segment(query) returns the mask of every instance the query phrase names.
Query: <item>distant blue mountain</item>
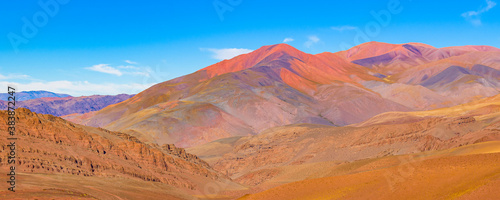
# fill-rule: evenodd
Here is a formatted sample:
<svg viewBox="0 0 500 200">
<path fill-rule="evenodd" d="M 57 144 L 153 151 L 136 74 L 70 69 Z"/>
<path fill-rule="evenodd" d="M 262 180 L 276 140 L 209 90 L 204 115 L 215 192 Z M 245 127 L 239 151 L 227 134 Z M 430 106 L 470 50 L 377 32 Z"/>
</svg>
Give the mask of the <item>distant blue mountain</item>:
<svg viewBox="0 0 500 200">
<path fill-rule="evenodd" d="M 15 94 L 16 98 L 16 101 L 23 101 L 28 100 L 41 98 L 48 97 L 71 97 L 70 95 L 66 94 L 60 94 L 47 91 L 22 91 L 24 92 L 19 92 Z M 0 100 L 7 101 L 8 101 L 8 97 L 11 96 L 7 93 L 0 93 Z"/>
<path fill-rule="evenodd" d="M 26 108 L 34 112 L 42 114 L 50 114 L 56 116 L 62 116 L 77 113 L 81 114 L 100 110 L 109 105 L 119 103 L 128 99 L 135 95 L 121 94 L 119 95 L 103 95 L 83 96 L 79 97 L 57 98 L 41 98 L 33 99 L 22 101 L 18 101 L 15 106 L 17 108 Z M 0 100 L 0 110 L 7 110 L 9 106 L 7 101 Z"/>
</svg>

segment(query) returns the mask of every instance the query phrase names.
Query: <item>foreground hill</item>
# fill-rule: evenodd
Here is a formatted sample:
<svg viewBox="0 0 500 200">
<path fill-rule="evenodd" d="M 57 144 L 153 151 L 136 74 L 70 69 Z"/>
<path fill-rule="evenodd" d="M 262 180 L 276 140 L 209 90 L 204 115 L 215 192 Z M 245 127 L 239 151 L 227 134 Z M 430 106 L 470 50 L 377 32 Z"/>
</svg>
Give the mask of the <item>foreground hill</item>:
<svg viewBox="0 0 500 200">
<path fill-rule="evenodd" d="M 50 114 L 56 116 L 61 116 L 73 114 L 82 114 L 100 110 L 110 105 L 114 104 L 119 103 L 132 97 L 134 95 L 123 94 L 118 95 L 99 95 L 76 97 L 50 97 L 38 98 L 24 101 L 16 102 L 16 107 L 27 108 L 34 112 L 44 114 Z M 7 101 L 0 101 L 0 110 L 7 110 Z M 17 92 L 16 97 L 17 98 L 19 94 Z"/>
<path fill-rule="evenodd" d="M 492 47 L 484 46 L 474 46 L 439 48 L 417 43 L 401 44 L 391 44 L 370 42 L 342 52 L 332 53 L 327 52 L 315 55 L 304 53 L 286 44 L 266 46 L 252 52 L 210 66 L 188 75 L 158 84 L 121 103 L 108 107 L 80 120 L 84 124 L 129 133 L 145 141 L 161 144 L 172 143 L 182 147 L 194 146 L 225 137 L 256 135 L 269 128 L 291 124 L 306 123 L 334 126 L 343 126 L 361 122 L 381 113 L 392 111 L 402 111 L 425 110 L 447 107 L 498 94 L 500 83 L 500 50 Z"/>
<path fill-rule="evenodd" d="M 168 193 L 175 199 L 186 199 L 182 196 L 201 195 L 205 193 L 204 188 L 207 183 L 216 183 L 220 182 L 231 183 L 225 176 L 211 169 L 208 164 L 194 155 L 186 153 L 184 149 L 169 145 L 162 146 L 145 144 L 133 137 L 123 133 L 110 131 L 103 129 L 78 125 L 53 116 L 34 113 L 24 108 L 16 109 L 17 157 L 17 164 L 16 169 L 21 178 L 17 194 L 20 193 L 27 198 L 34 198 L 39 195 L 58 196 L 66 193 L 85 194 L 101 199 L 111 199 L 116 196 L 126 199 L 137 199 L 142 195 L 148 195 L 141 192 L 134 193 L 128 192 L 122 193 L 123 189 L 136 185 L 140 188 L 155 185 L 159 189 L 151 192 L 157 196 Z M 6 137 L 0 138 L 1 151 L 0 168 L 7 173 L 7 151 L 9 142 Z M 0 111 L 0 131 L 7 133 L 7 111 Z M 110 190 L 104 189 L 102 184 L 110 186 Z M 111 185 L 105 181 L 114 181 Z M 162 188 L 168 191 L 158 191 Z M 2 192 L 4 196 L 8 193 Z"/>
<path fill-rule="evenodd" d="M 270 200 L 279 199 L 283 200 L 294 199 L 369 199 L 373 198 L 380 199 L 498 199 L 497 189 L 500 185 L 500 168 L 498 164 L 500 160 L 500 142 L 491 142 L 467 146 L 446 151 L 441 151 L 423 154 L 415 154 L 396 156 L 365 160 L 340 165 L 329 170 L 330 174 L 322 178 L 311 177 L 305 180 L 282 185 L 256 194 L 245 195 L 239 200 Z"/>
<path fill-rule="evenodd" d="M 225 138 L 187 149 L 188 152 L 198 155 L 215 169 L 226 174 L 239 183 L 249 188 L 245 190 L 229 191 L 223 194 L 246 199 L 327 199 L 343 198 L 366 199 L 366 194 L 376 194 L 384 199 L 397 199 L 407 195 L 416 197 L 425 191 L 428 198 L 434 199 L 463 196 L 492 198 L 499 183 L 500 167 L 497 163 L 500 155 L 500 95 L 495 96 L 448 108 L 414 112 L 391 112 L 381 114 L 361 123 L 343 127 L 337 127 L 309 124 L 298 124 L 271 128 L 255 136 Z M 449 186 L 450 182 L 457 182 L 457 185 Z M 414 191 L 406 191 L 414 186 Z M 438 189 L 446 186 L 445 190 Z M 407 173 L 410 168 L 412 173 Z"/>
<path fill-rule="evenodd" d="M 365 122 L 343 127 L 336 127 L 308 124 L 301 124 L 270 128 L 258 135 L 254 136 L 225 138 L 188 149 L 188 152 L 198 155 L 217 170 L 225 173 L 236 181 L 253 189 L 246 193 L 252 193 L 285 184 L 312 178 L 318 178 L 336 175 L 333 170 L 343 165 L 354 163 L 363 164 L 362 160 L 370 160 L 406 154 L 419 154 L 423 152 L 439 151 L 491 141 L 500 141 L 500 94 L 496 96 L 448 108 L 425 111 L 401 113 L 386 113 L 376 116 Z M 500 143 L 494 142 L 485 149 L 496 149 L 500 151 Z"/>
</svg>

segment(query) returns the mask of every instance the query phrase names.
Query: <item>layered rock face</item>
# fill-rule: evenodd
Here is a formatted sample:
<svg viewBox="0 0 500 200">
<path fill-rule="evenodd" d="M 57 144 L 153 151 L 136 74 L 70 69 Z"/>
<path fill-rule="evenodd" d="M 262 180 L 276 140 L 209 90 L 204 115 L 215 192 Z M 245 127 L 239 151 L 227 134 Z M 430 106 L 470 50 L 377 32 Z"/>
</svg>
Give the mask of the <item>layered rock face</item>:
<svg viewBox="0 0 500 200">
<path fill-rule="evenodd" d="M 206 163 L 194 155 L 185 153 L 184 149 L 172 147 L 162 148 L 156 145 L 143 143 L 136 138 L 127 134 L 74 124 L 60 118 L 49 115 L 38 114 L 20 107 L 16 112 L 16 149 L 18 157 L 16 162 L 18 172 L 53 174 L 68 174 L 89 177 L 125 177 L 147 181 L 165 183 L 180 188 L 197 191 L 207 182 L 226 180 L 224 176 L 213 170 Z M 5 137 L 1 137 L 0 142 L 2 153 L 0 160 L 2 168 L 7 167 L 7 154 L 9 141 Z M 0 131 L 7 132 L 7 111 L 0 111 Z"/>
</svg>

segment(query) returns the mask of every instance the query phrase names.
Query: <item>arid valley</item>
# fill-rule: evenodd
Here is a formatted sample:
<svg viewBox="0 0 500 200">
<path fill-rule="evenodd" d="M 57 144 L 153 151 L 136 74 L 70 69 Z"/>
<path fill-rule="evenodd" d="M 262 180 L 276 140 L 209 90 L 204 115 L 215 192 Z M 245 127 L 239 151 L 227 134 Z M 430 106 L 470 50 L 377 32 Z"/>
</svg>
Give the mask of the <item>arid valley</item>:
<svg viewBox="0 0 500 200">
<path fill-rule="evenodd" d="M 200 69 L 190 74 L 156 84 L 134 95 L 103 95 L 75 97 L 42 91 L 25 93 L 26 98 L 17 102 L 18 107 L 15 111 L 16 124 L 17 180 L 16 192 L 0 190 L 0 199 L 227 199 L 440 199 L 495 199 L 499 197 L 500 173 L 500 49 L 490 46 L 458 46 L 438 48 L 422 43 L 393 44 L 380 42 L 367 42 L 343 51 L 314 54 L 305 53 L 288 44 L 268 45 Z M 1 152 L 0 162 L 1 172 L 9 173 L 8 153 L 11 142 L 5 137 L 0 138 Z M 0 111 L 0 131 L 7 136 L 9 111 Z M 8 102 L 1 99 L 0 108 L 7 110 Z"/>
</svg>

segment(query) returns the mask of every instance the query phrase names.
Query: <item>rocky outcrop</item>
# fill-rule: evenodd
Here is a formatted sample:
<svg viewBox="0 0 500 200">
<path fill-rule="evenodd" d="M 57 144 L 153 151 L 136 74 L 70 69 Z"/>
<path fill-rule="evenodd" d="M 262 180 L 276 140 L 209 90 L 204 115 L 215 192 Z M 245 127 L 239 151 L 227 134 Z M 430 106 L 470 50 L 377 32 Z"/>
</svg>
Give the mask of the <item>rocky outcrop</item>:
<svg viewBox="0 0 500 200">
<path fill-rule="evenodd" d="M 255 181 L 272 175 L 269 170 L 279 167 L 329 161 L 348 162 L 391 155 L 398 155 L 453 148 L 485 141 L 500 140 L 500 131 L 496 127 L 498 123 L 489 124 L 489 120 L 477 121 L 474 116 L 459 117 L 432 117 L 422 118 L 418 121 L 396 124 L 373 125 L 365 127 L 332 127 L 307 124 L 272 128 L 259 135 L 244 139 L 234 146 L 232 151 L 226 154 L 213 165 L 214 169 L 224 172 L 241 183 L 248 184 L 256 184 Z"/>
<path fill-rule="evenodd" d="M 79 176 L 114 177 L 119 176 L 164 183 L 177 187 L 200 191 L 201 183 L 226 179 L 225 176 L 213 170 L 203 161 L 196 156 L 188 153 L 183 149 L 172 146 L 165 149 L 160 148 L 156 145 L 147 144 L 140 141 L 136 138 L 127 134 L 74 124 L 56 116 L 38 114 L 20 107 L 16 112 L 16 135 L 18 139 L 16 143 L 18 156 L 17 160 L 18 172 L 32 173 L 69 174 Z M 7 153 L 9 141 L 3 136 L 0 140 L 0 147 L 2 155 L 0 159 L 0 167 L 7 167 Z M 6 111 L 0 111 L 0 131 L 7 132 L 7 115 Z"/>
<path fill-rule="evenodd" d="M 163 146 L 162 144 L 162 149 L 168 153 L 184 159 L 188 161 L 208 167 L 209 166 L 208 163 L 207 163 L 196 156 L 196 155 L 185 152 L 187 151 L 183 148 L 178 148 L 173 144 L 164 144 Z"/>
</svg>

